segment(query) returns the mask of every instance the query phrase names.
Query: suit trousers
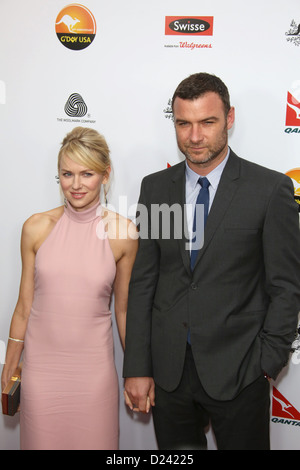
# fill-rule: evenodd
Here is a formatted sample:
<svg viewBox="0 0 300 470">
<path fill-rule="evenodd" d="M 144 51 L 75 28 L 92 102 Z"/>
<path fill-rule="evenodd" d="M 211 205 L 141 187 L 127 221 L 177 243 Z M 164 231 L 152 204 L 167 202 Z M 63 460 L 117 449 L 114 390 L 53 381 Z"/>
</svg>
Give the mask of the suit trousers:
<svg viewBox="0 0 300 470">
<path fill-rule="evenodd" d="M 227 401 L 220 401 L 213 399 L 207 395 L 198 377 L 191 348 L 188 344 L 183 375 L 177 390 L 168 393 L 156 385 L 155 392 L 155 407 L 153 407 L 153 415 L 155 430 L 159 450 L 203 450 L 207 449 L 206 428 L 211 422 L 218 450 L 270 450 L 269 426 L 270 422 L 270 384 L 263 374 L 254 382 L 241 391 L 234 399 Z"/>
</svg>

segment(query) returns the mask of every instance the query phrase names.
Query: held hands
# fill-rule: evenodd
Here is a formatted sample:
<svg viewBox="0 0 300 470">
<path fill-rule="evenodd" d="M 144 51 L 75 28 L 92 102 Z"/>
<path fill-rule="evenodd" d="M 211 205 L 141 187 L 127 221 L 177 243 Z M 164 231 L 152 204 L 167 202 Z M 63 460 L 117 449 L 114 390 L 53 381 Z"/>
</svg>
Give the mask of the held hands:
<svg viewBox="0 0 300 470">
<path fill-rule="evenodd" d="M 125 401 L 129 408 L 133 411 L 145 413 L 149 413 L 151 406 L 155 406 L 155 387 L 153 378 L 149 377 L 134 377 L 130 378 L 125 378 L 125 388 L 124 393 Z"/>
</svg>

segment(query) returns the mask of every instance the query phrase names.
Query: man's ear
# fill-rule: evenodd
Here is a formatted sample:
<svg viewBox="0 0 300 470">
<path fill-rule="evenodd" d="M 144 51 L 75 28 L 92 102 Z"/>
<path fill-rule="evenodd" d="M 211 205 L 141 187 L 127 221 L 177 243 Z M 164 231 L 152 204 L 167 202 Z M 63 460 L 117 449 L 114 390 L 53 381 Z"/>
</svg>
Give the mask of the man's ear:
<svg viewBox="0 0 300 470">
<path fill-rule="evenodd" d="M 228 130 L 231 129 L 234 123 L 235 119 L 235 108 L 233 107 L 231 107 L 227 115 L 227 128 Z"/>
</svg>

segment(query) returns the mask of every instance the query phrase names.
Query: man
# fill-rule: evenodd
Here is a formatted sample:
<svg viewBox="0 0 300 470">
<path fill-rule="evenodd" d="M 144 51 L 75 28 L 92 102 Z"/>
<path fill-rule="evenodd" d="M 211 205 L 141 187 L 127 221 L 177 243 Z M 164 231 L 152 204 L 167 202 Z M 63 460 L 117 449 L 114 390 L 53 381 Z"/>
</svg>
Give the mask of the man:
<svg viewBox="0 0 300 470">
<path fill-rule="evenodd" d="M 140 217 L 140 244 L 131 280 L 127 319 L 127 329 L 124 368 L 126 403 L 135 411 L 148 412 L 152 404 L 156 436 L 160 449 L 201 449 L 206 447 L 205 426 L 211 421 L 218 449 L 269 449 L 269 377 L 275 379 L 288 360 L 291 343 L 295 334 L 300 302 L 300 247 L 298 209 L 293 197 L 292 181 L 284 175 L 239 158 L 228 146 L 228 131 L 234 125 L 234 109 L 231 105 L 227 88 L 219 78 L 201 72 L 185 79 L 178 87 L 173 97 L 173 111 L 178 147 L 185 155 L 186 161 L 145 178 L 141 184 L 140 209 L 146 207 L 150 218 Z M 208 214 L 205 225 L 203 247 L 195 251 L 192 243 L 190 250 L 186 239 L 198 232 L 187 209 L 181 222 L 170 216 L 171 234 L 168 240 L 155 226 L 156 236 L 152 238 L 154 224 L 150 209 L 156 205 L 195 207 L 198 196 Z M 182 230 L 182 237 L 177 235 L 187 224 L 188 230 Z"/>
</svg>

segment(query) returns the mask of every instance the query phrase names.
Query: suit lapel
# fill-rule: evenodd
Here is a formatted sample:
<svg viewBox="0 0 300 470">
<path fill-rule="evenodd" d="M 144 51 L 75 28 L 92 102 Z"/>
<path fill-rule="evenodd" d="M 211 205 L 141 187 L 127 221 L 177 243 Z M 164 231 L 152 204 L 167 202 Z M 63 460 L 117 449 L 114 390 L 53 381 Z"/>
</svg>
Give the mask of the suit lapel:
<svg viewBox="0 0 300 470">
<path fill-rule="evenodd" d="M 238 187 L 238 182 L 240 175 L 240 165 L 241 161 L 231 150 L 230 152 L 229 159 L 223 171 L 218 187 L 207 221 L 204 234 L 204 245 L 199 251 L 195 267 L 195 269 L 208 247 L 216 231 L 225 215 L 228 208 L 235 194 Z"/>
<path fill-rule="evenodd" d="M 188 246 L 188 238 L 184 237 L 187 233 L 188 235 L 186 216 L 184 208 L 185 204 L 185 162 L 181 162 L 181 163 L 172 168 L 174 172 L 171 179 L 170 196 L 170 205 L 176 204 L 180 205 L 182 217 L 178 220 L 176 222 L 174 229 L 174 233 L 179 245 L 180 252 L 182 257 L 183 263 L 188 273 L 190 274 L 190 258 Z"/>
<path fill-rule="evenodd" d="M 241 159 L 234 154 L 231 150 L 229 158 L 221 176 L 217 191 L 207 220 L 204 235 L 204 245 L 199 251 L 194 271 L 208 247 L 226 212 L 236 192 L 239 183 Z M 171 178 L 170 197 L 170 207 L 174 204 L 179 204 L 183 209 L 185 204 L 185 162 L 181 162 L 169 170 L 174 172 Z M 187 246 L 188 240 L 184 235 L 188 234 L 185 210 L 183 214 L 181 225 L 177 224 L 174 228 L 175 235 L 178 239 L 179 246 L 184 266 L 191 276 L 190 263 L 190 255 Z"/>
</svg>

